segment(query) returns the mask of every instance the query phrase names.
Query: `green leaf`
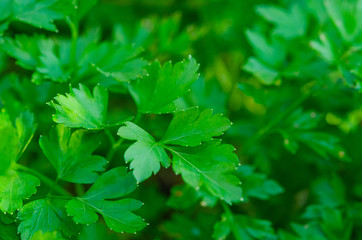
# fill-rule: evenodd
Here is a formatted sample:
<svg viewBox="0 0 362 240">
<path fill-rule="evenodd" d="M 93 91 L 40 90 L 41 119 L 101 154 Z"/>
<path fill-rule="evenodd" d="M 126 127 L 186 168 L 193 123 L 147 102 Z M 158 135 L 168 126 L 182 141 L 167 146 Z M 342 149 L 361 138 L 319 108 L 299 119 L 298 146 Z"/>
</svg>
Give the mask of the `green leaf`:
<svg viewBox="0 0 362 240">
<path fill-rule="evenodd" d="M 63 125 L 58 125 L 50 131 L 49 136 L 40 136 L 39 144 L 45 155 L 56 169 L 58 176 L 58 178 L 67 181 L 77 183 L 93 183 L 99 176 L 99 172 L 103 171 L 106 161 L 103 157 L 92 154 L 99 145 L 100 143 L 97 136 L 87 135 L 85 130 L 77 130 L 71 133 L 71 130 Z"/>
<path fill-rule="evenodd" d="M 336 175 L 332 175 L 332 177 L 328 178 L 321 178 L 314 182 L 312 188 L 312 190 L 314 194 L 317 198 L 319 203 L 320 203 L 325 206 L 327 206 L 331 208 L 335 208 L 339 206 L 343 206 L 346 202 L 346 195 L 345 191 L 346 191 L 344 184 L 340 178 Z"/>
<path fill-rule="evenodd" d="M 311 48 L 318 52 L 321 57 L 330 64 L 332 64 L 336 61 L 338 61 L 338 56 L 335 49 L 333 44 L 331 41 L 329 36 L 323 33 L 319 35 L 319 40 L 312 40 L 310 43 Z"/>
<path fill-rule="evenodd" d="M 253 48 L 254 53 L 255 53 L 258 58 L 259 59 L 266 63 L 270 66 L 278 67 L 280 65 L 285 61 L 286 50 L 284 45 L 279 41 L 275 38 L 272 38 L 272 42 L 270 44 L 267 40 L 264 35 L 256 31 L 250 30 L 250 29 L 246 31 L 246 35 L 248 39 L 250 44 Z"/>
<path fill-rule="evenodd" d="M 142 218 L 132 213 L 132 211 L 139 209 L 143 204 L 139 201 L 129 198 L 118 199 L 134 191 L 137 186 L 132 173 L 128 173 L 125 167 L 117 167 L 101 175 L 89 190 L 82 196 L 71 200 L 66 206 L 68 214 L 70 214 L 75 222 L 83 224 L 90 224 L 95 222 L 99 219 L 97 213 L 103 216 L 108 227 L 117 232 L 134 232 L 143 229 L 146 225 Z"/>
<path fill-rule="evenodd" d="M 168 113 L 176 110 L 175 102 L 174 101 L 182 96 L 190 89 L 190 85 L 195 82 L 198 77 L 197 71 L 199 66 L 194 59 L 190 56 L 188 60 L 179 62 L 172 66 L 171 62 L 166 62 L 163 66 L 157 61 L 153 62 L 147 69 L 148 75 L 145 77 L 132 82 L 129 88 L 131 94 L 137 105 L 139 111 L 143 113 Z"/>
<path fill-rule="evenodd" d="M 118 135 L 123 138 L 130 140 L 138 140 L 128 148 L 125 153 L 125 160 L 127 163 L 131 161 L 130 168 L 134 169 L 133 173 L 137 181 L 140 182 L 150 177 L 152 173 L 156 174 L 160 168 L 160 163 L 165 167 L 170 167 L 170 160 L 167 154 L 163 148 L 161 144 L 157 143 L 155 139 L 149 134 L 144 130 L 131 122 L 126 122 L 125 125 L 118 130 Z"/>
<path fill-rule="evenodd" d="M 320 240 L 325 240 L 329 239 L 325 237 L 325 236 L 316 222 L 312 222 L 307 225 L 293 224 L 291 224 L 292 228 L 297 234 L 300 237 L 296 239 L 301 239 Z"/>
<path fill-rule="evenodd" d="M 264 239 L 272 240 L 276 240 L 277 238 L 274 232 L 274 230 L 270 221 L 254 218 L 244 215 L 233 215 L 233 223 L 223 214 L 221 221 L 216 224 L 215 223 L 213 237 L 215 239 L 226 239 L 231 232 L 232 227 L 234 226 L 235 230 L 238 235 L 239 239 L 245 240 Z"/>
<path fill-rule="evenodd" d="M 350 161 L 350 160 L 349 156 L 347 156 L 343 148 L 339 145 L 340 139 L 328 133 L 320 132 L 302 132 L 298 133 L 298 131 L 295 135 L 298 141 L 302 142 L 306 145 L 312 149 L 323 158 L 328 159 L 330 155 L 342 161 Z"/>
<path fill-rule="evenodd" d="M 253 167 L 248 165 L 243 165 L 237 168 L 236 174 L 240 179 L 242 181 L 243 185 L 242 185 L 245 198 L 246 197 L 254 197 L 260 199 L 265 200 L 273 196 L 284 192 L 284 190 L 275 180 L 267 179 L 266 175 L 260 173 L 256 173 Z"/>
<path fill-rule="evenodd" d="M 0 109 L 2 110 L 0 114 L 0 147 L 0 174 L 4 174 L 8 170 L 12 163 L 16 161 L 17 160 L 17 156 L 20 151 L 20 147 L 19 138 L 18 138 L 16 129 L 13 126 L 9 116 L 5 111 L 4 109 Z"/>
<path fill-rule="evenodd" d="M 176 174 L 181 174 L 184 181 L 193 187 L 197 190 L 204 186 L 209 192 L 221 199 L 229 203 L 234 202 L 240 202 L 242 198 L 242 193 L 241 189 L 238 185 L 240 184 L 239 180 L 236 176 L 232 174 L 239 162 L 237 156 L 233 153 L 234 147 L 227 144 L 220 144 L 220 141 L 215 140 L 204 144 L 198 147 L 189 148 L 185 147 L 167 147 L 167 149 L 171 151 L 173 156 L 173 168 Z"/>
<path fill-rule="evenodd" d="M 18 217 L 21 221 L 18 228 L 18 232 L 22 234 L 21 235 L 22 240 L 28 240 L 32 239 L 34 235 L 40 231 L 44 233 L 51 233 L 55 231 L 59 232 L 65 238 L 79 233 L 79 227 L 72 221 L 71 217 L 68 216 L 64 207 L 67 201 L 58 199 L 54 200 L 46 199 L 40 199 L 31 202 L 25 205 L 19 212 Z"/>
<path fill-rule="evenodd" d="M 164 144 L 172 144 L 184 146 L 196 146 L 200 145 L 204 141 L 208 141 L 213 140 L 213 137 L 222 135 L 224 131 L 231 127 L 231 122 L 225 117 L 221 114 L 217 114 L 213 115 L 213 110 L 209 109 L 205 110 L 200 113 L 198 107 L 185 110 L 187 111 L 182 111 L 176 112 L 174 117 L 171 122 L 166 132 L 160 142 Z"/>
<path fill-rule="evenodd" d="M 41 231 L 39 231 L 35 233 L 31 239 L 32 240 L 65 240 L 65 238 L 61 237 L 59 233 L 55 231 L 53 232 L 48 232 L 44 233 Z"/>
<path fill-rule="evenodd" d="M 66 93 L 65 95 L 59 95 L 54 98 L 57 103 L 51 102 L 50 105 L 55 108 L 56 112 L 53 116 L 53 120 L 57 123 L 64 123 L 65 126 L 73 128 L 98 129 L 102 129 L 106 126 L 108 99 L 108 92 L 102 87 L 98 85 L 94 87 L 93 92 L 93 96 L 87 87 L 81 84 L 80 84 L 78 89 L 72 88 L 70 94 Z"/>
<path fill-rule="evenodd" d="M 13 1 L 13 9 L 12 18 L 19 21 L 24 22 L 38 28 L 43 28 L 50 31 L 58 31 L 54 23 L 54 20 L 62 19 L 73 11 L 74 7 L 73 5 L 73 1 L 69 0 L 28 0 L 26 1 Z"/>
<path fill-rule="evenodd" d="M 45 40 L 44 36 L 38 35 L 30 36 L 22 34 L 19 35 L 15 35 L 15 39 L 5 37 L 1 45 L 2 49 L 9 55 L 13 57 L 17 60 L 16 63 L 20 66 L 27 69 L 33 70 L 36 68 L 38 61 L 38 55 L 40 55 L 40 51 L 38 47 L 38 41 Z"/>
<path fill-rule="evenodd" d="M 97 57 L 98 60 L 102 53 L 104 53 L 104 55 L 99 62 L 95 59 L 91 59 L 93 67 L 102 74 L 107 77 L 111 77 L 120 82 L 128 82 L 137 78 L 142 78 L 146 73 L 145 67 L 147 64 L 147 62 L 138 56 L 143 52 L 143 49 L 139 47 L 135 47 L 131 45 L 111 44 L 104 44 L 94 51 L 98 52 Z"/>
<path fill-rule="evenodd" d="M 362 9 L 362 3 L 359 1 L 352 1 L 348 2 L 337 0 L 326 0 L 323 2 L 327 13 L 330 19 L 331 19 L 338 30 L 342 37 L 345 42 L 351 42 L 361 32 L 362 28 L 361 20 L 360 16 L 360 12 Z"/>
<path fill-rule="evenodd" d="M 26 173 L 9 170 L 6 175 L 0 176 L 0 183 L 1 181 L 0 190 L 0 210 L 4 212 L 12 213 L 15 211 L 20 209 L 23 205 L 23 199 L 28 199 L 32 195 L 36 193 L 36 187 L 40 186 L 40 181 L 35 177 L 31 175 Z"/>
<path fill-rule="evenodd" d="M 307 26 L 307 19 L 303 10 L 299 5 L 295 4 L 288 10 L 270 5 L 260 5 L 256 7 L 256 12 L 268 21 L 274 24 L 275 28 L 273 32 L 274 34 L 282 36 L 287 39 L 292 39 L 297 37 L 304 36 Z"/>
<path fill-rule="evenodd" d="M 43 78 L 46 79 L 50 79 L 56 82 L 66 82 L 69 80 L 70 76 L 70 72 L 65 70 L 63 65 L 64 65 L 55 53 L 55 42 L 51 39 L 46 39 L 42 40 L 39 40 L 38 43 L 40 52 L 39 61 L 39 62 L 36 68 L 37 72 L 41 73 Z"/>
<path fill-rule="evenodd" d="M 269 67 L 262 63 L 254 57 L 250 57 L 247 62 L 243 67 L 244 70 L 254 75 L 263 83 L 267 85 L 269 85 L 275 83 L 279 76 L 279 75 L 278 71 Z"/>
<path fill-rule="evenodd" d="M 36 127 L 34 120 L 34 116 L 31 112 L 27 111 L 18 113 L 17 112 L 18 116 L 12 116 L 15 118 L 13 122 L 8 113 L 5 109 L 1 109 L 0 118 L 0 174 L 4 173 L 10 168 L 11 164 L 16 162 L 25 150 L 28 145 L 33 137 Z"/>
<path fill-rule="evenodd" d="M 27 111 L 20 114 L 15 120 L 15 127 L 14 127 L 9 115 L 4 109 L 1 109 L 0 118 L 0 180 L 1 184 L 0 189 L 0 210 L 4 212 L 8 212 L 12 213 L 16 210 L 22 207 L 22 200 L 27 199 L 36 192 L 35 186 L 36 187 L 40 185 L 39 180 L 35 177 L 28 174 L 15 171 L 15 164 L 33 137 L 35 129 L 33 114 Z"/>
</svg>

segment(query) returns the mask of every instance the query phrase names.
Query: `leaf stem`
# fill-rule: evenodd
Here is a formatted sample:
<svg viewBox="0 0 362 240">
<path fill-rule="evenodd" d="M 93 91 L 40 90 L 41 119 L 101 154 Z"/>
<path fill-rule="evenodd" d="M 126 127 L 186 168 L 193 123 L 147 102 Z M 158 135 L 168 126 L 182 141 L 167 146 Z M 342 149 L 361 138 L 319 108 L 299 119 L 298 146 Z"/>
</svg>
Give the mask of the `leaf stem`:
<svg viewBox="0 0 362 240">
<path fill-rule="evenodd" d="M 237 228 L 235 224 L 235 222 L 233 214 L 229 206 L 223 201 L 221 201 L 221 204 L 225 212 L 227 219 L 228 223 L 229 222 L 231 230 L 236 240 L 242 240 L 242 237 L 241 237 Z"/>
<path fill-rule="evenodd" d="M 37 171 L 19 164 L 17 164 L 16 163 L 15 168 L 19 170 L 33 175 L 40 179 L 41 183 L 42 182 L 49 187 L 60 194 L 67 196 L 71 196 L 73 195 L 60 186 L 58 184 L 48 177 Z"/>
<path fill-rule="evenodd" d="M 71 43 L 70 62 L 72 67 L 76 66 L 76 57 L 77 49 L 78 31 L 78 24 L 75 19 L 76 19 L 74 16 L 73 21 L 68 15 L 66 18 L 66 21 L 70 29 L 71 33 Z"/>
<path fill-rule="evenodd" d="M 136 124 L 138 124 L 141 119 L 143 115 L 144 114 L 138 111 L 137 112 L 137 113 L 135 117 L 133 122 Z"/>
<path fill-rule="evenodd" d="M 105 132 L 109 139 L 111 143 L 111 147 L 107 154 L 106 158 L 108 162 L 108 168 L 113 160 L 114 156 L 116 153 L 118 149 L 121 145 L 125 139 L 122 138 L 117 141 L 114 138 L 111 133 L 107 128 L 105 131 Z"/>
<path fill-rule="evenodd" d="M 115 140 L 115 139 L 109 129 L 108 128 L 104 130 L 104 131 L 110 142 L 112 146 L 114 145 L 116 141 Z"/>
</svg>

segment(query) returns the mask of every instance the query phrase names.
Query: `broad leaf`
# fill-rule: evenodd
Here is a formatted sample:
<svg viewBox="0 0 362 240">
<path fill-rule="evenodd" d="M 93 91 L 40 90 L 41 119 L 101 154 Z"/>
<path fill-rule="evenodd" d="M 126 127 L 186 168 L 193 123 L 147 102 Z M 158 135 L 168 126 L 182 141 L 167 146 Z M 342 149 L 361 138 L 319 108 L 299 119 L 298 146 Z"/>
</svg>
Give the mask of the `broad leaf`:
<svg viewBox="0 0 362 240">
<path fill-rule="evenodd" d="M 152 173 L 156 174 L 160 168 L 160 163 L 165 167 L 169 167 L 170 163 L 170 159 L 160 143 L 157 143 L 153 137 L 141 128 L 131 122 L 126 122 L 125 125 L 118 130 L 118 135 L 123 138 L 130 140 L 138 140 L 128 148 L 125 153 L 125 158 L 126 162 L 131 162 L 130 167 L 132 169 L 134 169 L 133 173 L 137 181 L 140 182 L 150 177 Z"/>
<path fill-rule="evenodd" d="M 117 232 L 134 232 L 140 230 L 146 226 L 146 223 L 141 218 L 131 212 L 138 209 L 142 206 L 142 202 L 129 198 L 118 199 L 132 192 L 136 189 L 136 183 L 132 173 L 128 173 L 125 167 L 117 167 L 101 175 L 93 185 L 85 194 L 70 201 L 66 206 L 68 214 L 70 214 L 75 222 L 85 224 L 90 224 L 95 222 L 99 219 L 97 213 L 103 216 L 108 227 Z"/>
<path fill-rule="evenodd" d="M 193 58 L 189 56 L 189 59 L 177 63 L 173 66 L 171 62 L 166 62 L 162 67 L 159 61 L 153 62 L 147 69 L 148 75 L 131 83 L 129 90 L 138 107 L 138 111 L 145 113 L 168 113 L 174 111 L 176 108 L 174 101 L 182 96 L 190 89 L 190 85 L 195 82 L 198 76 L 197 71 L 199 66 Z"/>
<path fill-rule="evenodd" d="M 219 136 L 231 126 L 231 122 L 225 117 L 221 114 L 217 114 L 213 115 L 213 111 L 210 109 L 205 110 L 200 113 L 198 108 L 191 108 L 184 111 L 180 111 L 175 113 L 175 115 L 161 141 L 164 144 L 172 144 L 184 146 L 198 146 L 203 142 L 212 140 L 214 136 Z"/>
<path fill-rule="evenodd" d="M 53 116 L 53 120 L 58 123 L 63 123 L 68 127 L 74 128 L 97 129 L 101 129 L 106 126 L 108 99 L 108 95 L 107 90 L 100 86 L 99 85 L 93 88 L 93 96 L 87 87 L 81 84 L 80 84 L 78 89 L 72 88 L 70 93 L 66 93 L 65 95 L 59 95 L 54 98 L 56 103 L 52 101 L 50 105 L 55 108 L 56 112 Z"/>
<path fill-rule="evenodd" d="M 40 35 L 29 36 L 21 34 L 22 35 L 16 35 L 14 39 L 6 37 L 3 42 L 0 46 L 7 54 L 13 57 L 17 60 L 16 63 L 20 66 L 27 69 L 34 70 L 38 63 L 38 56 L 40 55 L 40 51 L 38 46 L 38 42 L 45 40 L 45 37 Z"/>
<path fill-rule="evenodd" d="M 49 136 L 40 136 L 39 144 L 45 155 L 56 169 L 58 176 L 58 178 L 66 181 L 78 183 L 93 183 L 99 176 L 99 172 L 103 171 L 106 161 L 103 157 L 92 154 L 99 145 L 99 141 L 96 136 L 86 135 L 86 130 L 77 130 L 71 133 L 71 130 L 63 125 L 58 125 L 51 130 Z"/>
<path fill-rule="evenodd" d="M 0 190 L 0 210 L 4 212 L 12 213 L 15 211 L 20 209 L 23 205 L 23 199 L 28 199 L 32 195 L 36 193 L 36 187 L 40 186 L 40 181 L 35 177 L 29 174 L 21 172 L 11 170 L 5 175 L 0 176 L 0 183 L 1 181 Z"/>
<path fill-rule="evenodd" d="M 58 199 L 54 200 L 46 199 L 40 199 L 31 202 L 25 205 L 19 212 L 18 216 L 21 222 L 18 228 L 18 232 L 22 234 L 21 235 L 22 240 L 31 240 L 35 234 L 36 234 L 40 231 L 44 233 L 51 233 L 55 231 L 61 232 L 61 236 L 65 238 L 79 233 L 79 227 L 72 221 L 71 217 L 68 216 L 64 207 L 67 201 Z"/>
<path fill-rule="evenodd" d="M 138 78 L 142 78 L 146 74 L 145 67 L 148 62 L 139 57 L 140 53 L 142 53 L 143 49 L 139 47 L 135 47 L 131 45 L 112 44 L 108 44 L 103 44 L 98 48 L 94 49 L 94 52 L 90 52 L 90 54 L 96 54 L 96 59 L 91 59 L 92 65 L 102 74 L 107 77 L 111 77 L 120 82 L 127 82 L 134 79 Z"/>
<path fill-rule="evenodd" d="M 173 158 L 173 168 L 176 174 L 181 174 L 185 182 L 192 186 L 197 190 L 201 187 L 205 187 L 209 192 L 221 199 L 229 203 L 234 202 L 240 202 L 242 197 L 241 189 L 238 185 L 240 184 L 239 180 L 236 176 L 232 174 L 239 162 L 237 157 L 233 152 L 235 147 L 225 144 L 220 144 L 220 141 L 215 140 L 215 141 L 206 143 L 198 147 L 189 148 L 185 147 L 171 147 L 173 148 L 166 147 L 172 152 Z"/>
<path fill-rule="evenodd" d="M 34 135 L 35 127 L 33 114 L 29 112 L 22 112 L 14 121 L 14 125 L 5 109 L 2 109 L 0 115 L 0 195 L 0 210 L 4 212 L 8 212 L 12 213 L 16 210 L 22 207 L 22 200 L 28 198 L 36 192 L 36 187 L 40 185 L 39 180 L 35 177 L 26 173 L 16 172 L 16 162 L 24 151 Z"/>
<path fill-rule="evenodd" d="M 13 20 L 16 20 L 24 22 L 38 28 L 43 28 L 47 30 L 54 31 L 58 31 L 54 23 L 54 20 L 62 19 L 70 13 L 74 8 L 72 0 L 28 0 L 26 1 L 13 1 Z"/>
</svg>

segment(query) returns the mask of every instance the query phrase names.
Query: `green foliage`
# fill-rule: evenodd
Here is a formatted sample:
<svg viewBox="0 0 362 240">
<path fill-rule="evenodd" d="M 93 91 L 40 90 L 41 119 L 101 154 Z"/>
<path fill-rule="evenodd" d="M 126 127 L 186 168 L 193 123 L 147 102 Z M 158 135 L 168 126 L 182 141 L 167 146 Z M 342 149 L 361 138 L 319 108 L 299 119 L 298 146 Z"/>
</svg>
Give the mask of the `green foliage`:
<svg viewBox="0 0 362 240">
<path fill-rule="evenodd" d="M 98 146 L 99 142 L 95 136 L 87 136 L 85 130 L 77 130 L 71 133 L 71 130 L 63 125 L 58 125 L 50 131 L 49 137 L 45 136 L 40 136 L 39 145 L 43 152 L 57 171 L 57 178 L 67 181 L 78 183 L 93 183 L 99 177 L 98 173 L 104 170 L 104 165 L 106 164 L 106 160 L 100 156 L 92 155 L 92 153 Z"/>
<path fill-rule="evenodd" d="M 160 169 L 160 163 L 165 167 L 169 167 L 170 163 L 170 160 L 168 156 L 163 147 L 158 144 L 153 137 L 141 128 L 131 122 L 126 122 L 124 127 L 119 128 L 118 133 L 119 136 L 125 139 L 132 140 L 138 140 L 129 147 L 125 153 L 125 158 L 124 156 L 126 162 L 131 162 L 130 167 L 132 169 L 134 169 L 133 173 L 138 182 L 142 181 L 150 177 L 152 173 L 156 174 Z"/>
<path fill-rule="evenodd" d="M 189 89 L 191 84 L 195 82 L 198 76 L 197 71 L 199 66 L 193 58 L 190 55 L 188 60 L 183 61 L 176 63 L 173 67 L 171 62 L 167 62 L 161 66 L 160 62 L 156 61 L 147 68 L 148 75 L 141 79 L 132 82 L 130 86 L 130 92 L 138 107 L 138 111 L 145 113 L 168 113 L 176 110 L 177 108 L 175 101 L 184 95 Z"/>
<path fill-rule="evenodd" d="M 79 228 L 71 219 L 71 217 L 67 216 L 65 209 L 66 200 L 62 200 L 58 199 L 54 200 L 44 199 L 40 199 L 31 202 L 25 205 L 24 206 L 19 213 L 19 219 L 22 221 L 19 225 L 18 231 L 21 233 L 21 238 L 27 240 L 33 239 L 33 236 L 40 231 L 44 233 L 50 233 L 54 231 L 58 232 L 59 236 L 65 237 L 74 235 L 79 232 Z"/>
<path fill-rule="evenodd" d="M 59 95 L 54 98 L 56 102 L 51 102 L 50 105 L 56 109 L 56 113 L 53 116 L 53 120 L 57 123 L 64 123 L 65 126 L 89 129 L 99 129 L 103 128 L 106 124 L 107 112 L 108 98 L 108 94 L 106 90 L 100 86 L 96 86 L 93 90 L 93 97 L 88 88 L 82 85 L 79 85 L 79 89 L 71 88 L 71 93 L 65 95 Z"/>
<path fill-rule="evenodd" d="M 273 1 L 195 0 L 174 1 L 122 0 L 1 0 L 0 5 L 0 240 L 133 239 L 182 239 L 186 240 L 223 239 L 339 240 L 362 239 L 362 153 L 361 149 L 362 103 L 361 91 L 362 75 L 362 0 L 277 0 Z"/>
<path fill-rule="evenodd" d="M 127 172 L 126 168 L 121 167 L 119 168 L 115 168 L 101 175 L 94 184 L 85 194 L 70 201 L 66 204 L 67 211 L 73 218 L 76 223 L 88 224 L 96 222 L 98 218 L 97 213 L 102 215 L 104 218 L 108 227 L 112 230 L 119 232 L 134 232 L 142 229 L 146 225 L 140 217 L 133 214 L 132 211 L 139 209 L 143 205 L 140 201 L 129 198 L 113 201 L 109 200 L 118 199 L 134 191 L 137 186 L 132 174 Z"/>
</svg>

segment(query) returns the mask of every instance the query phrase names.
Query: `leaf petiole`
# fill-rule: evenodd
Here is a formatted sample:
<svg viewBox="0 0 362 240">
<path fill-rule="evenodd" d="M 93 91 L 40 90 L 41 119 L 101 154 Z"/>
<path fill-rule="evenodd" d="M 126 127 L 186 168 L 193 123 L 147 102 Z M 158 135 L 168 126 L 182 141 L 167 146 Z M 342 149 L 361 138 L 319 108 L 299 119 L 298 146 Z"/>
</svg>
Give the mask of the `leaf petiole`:
<svg viewBox="0 0 362 240">
<path fill-rule="evenodd" d="M 40 179 L 41 183 L 42 182 L 49 187 L 60 194 L 67 196 L 72 196 L 72 194 L 60 186 L 54 181 L 48 177 L 37 171 L 19 164 L 17 164 L 16 163 L 15 168 L 21 171 L 26 172 L 35 176 Z"/>
</svg>

